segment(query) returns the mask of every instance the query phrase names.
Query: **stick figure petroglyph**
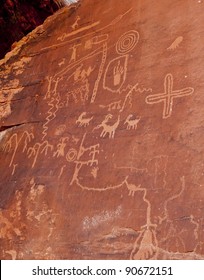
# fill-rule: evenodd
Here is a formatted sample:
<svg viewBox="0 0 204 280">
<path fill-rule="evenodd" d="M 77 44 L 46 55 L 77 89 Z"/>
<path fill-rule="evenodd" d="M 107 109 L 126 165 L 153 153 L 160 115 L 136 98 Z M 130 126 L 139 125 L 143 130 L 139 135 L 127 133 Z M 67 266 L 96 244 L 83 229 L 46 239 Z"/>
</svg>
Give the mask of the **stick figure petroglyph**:
<svg viewBox="0 0 204 280">
<path fill-rule="evenodd" d="M 173 76 L 172 74 L 168 74 L 165 76 L 164 83 L 164 93 L 161 93 L 147 96 L 146 99 L 146 103 L 149 104 L 153 104 L 163 102 L 164 104 L 163 113 L 163 117 L 164 119 L 170 117 L 172 113 L 173 101 L 176 98 L 182 97 L 190 95 L 194 92 L 194 89 L 190 87 L 184 88 L 180 90 L 173 90 Z"/>
<path fill-rule="evenodd" d="M 75 62 L 77 58 L 77 47 L 81 45 L 82 44 L 75 44 L 70 48 L 72 51 L 71 57 L 69 62 L 72 63 L 70 62 Z"/>
<path fill-rule="evenodd" d="M 131 119 L 133 116 L 131 113 L 126 119 L 124 123 L 125 124 L 127 124 L 127 128 L 128 130 L 133 129 L 137 129 L 137 126 L 141 118 Z"/>
<path fill-rule="evenodd" d="M 89 118 L 83 118 L 85 117 L 87 113 L 85 112 L 83 112 L 78 118 L 76 121 L 76 125 L 78 123 L 79 125 L 77 126 L 82 127 L 87 127 L 90 123 L 93 118 L 93 116 Z"/>
<path fill-rule="evenodd" d="M 53 157 L 59 157 L 59 156 L 63 157 L 65 154 L 65 148 L 67 144 L 66 142 L 69 140 L 69 137 L 61 137 L 60 140 L 60 142 L 57 146 L 57 150 L 54 152 Z"/>
<path fill-rule="evenodd" d="M 41 143 L 36 143 L 34 146 L 29 148 L 27 152 L 28 156 L 28 158 L 31 158 L 33 156 L 34 158 L 32 166 L 32 168 L 34 167 L 37 161 L 37 159 L 39 155 L 39 154 L 43 154 L 43 152 L 46 157 L 47 155 L 49 150 L 52 151 L 53 149 L 53 145 L 49 144 L 49 142 L 47 141 L 45 141 Z"/>
<path fill-rule="evenodd" d="M 16 153 L 20 144 L 23 140 L 24 138 L 24 144 L 23 151 L 24 153 L 27 149 L 28 143 L 32 141 L 34 138 L 34 137 L 33 133 L 30 133 L 26 131 L 24 131 L 22 135 L 19 138 L 17 133 L 16 133 L 11 136 L 6 144 L 4 145 L 3 150 L 6 151 L 10 152 L 10 151 L 14 145 L 14 149 L 13 152 L 9 166 L 10 168 L 13 163 Z"/>
<path fill-rule="evenodd" d="M 74 31 L 79 25 L 78 23 L 80 19 L 80 16 L 77 16 L 75 21 L 73 25 L 71 26 Z"/>
<path fill-rule="evenodd" d="M 107 116 L 106 114 L 104 121 L 103 119 L 102 123 L 95 127 L 94 130 L 97 129 L 98 129 L 102 127 L 103 129 L 100 135 L 100 137 L 105 137 L 108 133 L 110 139 L 111 138 L 113 139 L 115 135 L 115 132 L 118 126 L 119 126 L 120 120 L 120 114 L 118 117 L 117 121 L 112 125 L 107 124 L 109 120 L 113 118 L 112 114 L 108 114 Z"/>
</svg>

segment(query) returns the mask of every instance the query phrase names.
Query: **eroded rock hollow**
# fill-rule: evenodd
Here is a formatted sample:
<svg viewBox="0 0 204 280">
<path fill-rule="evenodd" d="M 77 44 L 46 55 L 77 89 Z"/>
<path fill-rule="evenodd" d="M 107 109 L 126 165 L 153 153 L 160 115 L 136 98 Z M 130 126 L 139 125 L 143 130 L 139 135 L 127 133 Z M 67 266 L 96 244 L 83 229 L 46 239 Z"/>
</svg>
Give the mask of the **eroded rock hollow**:
<svg viewBox="0 0 204 280">
<path fill-rule="evenodd" d="M 203 127 L 204 123 L 203 70 L 203 5 L 202 1 L 142 0 L 116 1 L 85 0 L 80 3 L 62 9 L 17 44 L 16 48 L 1 61 L 0 70 L 0 222 L 0 259 L 193 259 L 204 259 L 204 239 L 203 220 L 204 186 L 203 169 L 204 147 Z"/>
</svg>

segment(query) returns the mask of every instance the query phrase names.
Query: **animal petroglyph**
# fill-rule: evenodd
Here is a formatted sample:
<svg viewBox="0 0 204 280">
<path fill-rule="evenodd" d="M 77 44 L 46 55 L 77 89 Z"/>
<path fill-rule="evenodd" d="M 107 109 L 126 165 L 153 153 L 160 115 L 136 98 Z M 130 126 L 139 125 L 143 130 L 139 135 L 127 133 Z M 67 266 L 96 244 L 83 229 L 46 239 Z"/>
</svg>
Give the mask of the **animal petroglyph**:
<svg viewBox="0 0 204 280">
<path fill-rule="evenodd" d="M 140 189 L 141 185 L 141 184 L 137 186 L 133 184 L 127 184 L 127 187 L 129 191 L 129 195 L 128 193 L 129 196 L 134 196 L 135 192 L 139 191 L 137 190 Z"/>
<path fill-rule="evenodd" d="M 164 93 L 161 93 L 147 96 L 146 99 L 146 103 L 149 104 L 153 104 L 163 102 L 164 104 L 163 113 L 163 117 L 164 119 L 170 117 L 172 113 L 173 104 L 173 100 L 176 98 L 187 96 L 191 95 L 194 91 L 194 89 L 190 87 L 184 88 L 180 90 L 173 90 L 173 76 L 172 74 L 168 74 L 165 76 L 164 83 Z"/>
<path fill-rule="evenodd" d="M 10 162 L 9 167 L 11 167 L 13 163 L 16 153 L 21 142 L 23 141 L 24 145 L 23 150 L 24 153 L 27 149 L 28 143 L 32 141 L 34 138 L 34 137 L 33 133 L 30 133 L 26 131 L 25 131 L 20 135 L 22 136 L 18 136 L 18 134 L 16 133 L 11 136 L 4 146 L 3 149 L 5 152 L 10 152 L 13 146 L 14 148 Z"/>
<path fill-rule="evenodd" d="M 179 47 L 183 40 L 183 38 L 184 37 L 180 36 L 176 38 L 173 42 L 167 49 L 168 50 L 174 50 Z"/>
<path fill-rule="evenodd" d="M 139 40 L 139 35 L 138 31 L 134 30 L 130 30 L 122 35 L 118 40 L 117 44 L 116 45 L 116 50 L 118 54 L 123 55 L 121 54 L 126 54 L 132 51 L 136 46 Z"/>
<path fill-rule="evenodd" d="M 132 119 L 133 115 L 131 113 L 126 119 L 124 123 L 125 124 L 127 124 L 127 128 L 128 130 L 133 129 L 137 129 L 137 126 L 141 118 Z"/>
<path fill-rule="evenodd" d="M 77 123 L 79 127 L 87 127 L 90 123 L 93 118 L 94 117 L 86 118 L 85 117 L 87 113 L 85 112 L 83 112 L 78 118 L 76 121 L 76 125 Z"/>
<path fill-rule="evenodd" d="M 34 146 L 29 148 L 27 152 L 28 156 L 28 158 L 34 157 L 32 165 L 32 169 L 34 167 L 38 158 L 39 154 L 43 154 L 43 152 L 46 157 L 47 155 L 49 150 L 52 151 L 53 149 L 53 145 L 49 144 L 48 141 L 45 141 L 41 143 L 36 143 Z"/>
<path fill-rule="evenodd" d="M 113 139 L 115 135 L 115 132 L 118 126 L 119 126 L 120 120 L 120 114 L 118 117 L 117 121 L 112 125 L 106 124 L 108 123 L 110 119 L 112 119 L 113 116 L 110 114 L 108 114 L 102 122 L 101 124 L 94 128 L 94 130 L 96 129 L 103 128 L 102 133 L 101 131 L 100 137 L 105 137 L 108 133 L 109 138 L 112 138 Z"/>
<path fill-rule="evenodd" d="M 106 89 L 112 92 L 120 92 L 120 90 L 122 87 L 126 79 L 127 71 L 128 55 L 124 55 L 116 58 L 110 61 L 109 64 L 108 64 L 104 74 L 103 85 L 104 89 Z"/>
</svg>

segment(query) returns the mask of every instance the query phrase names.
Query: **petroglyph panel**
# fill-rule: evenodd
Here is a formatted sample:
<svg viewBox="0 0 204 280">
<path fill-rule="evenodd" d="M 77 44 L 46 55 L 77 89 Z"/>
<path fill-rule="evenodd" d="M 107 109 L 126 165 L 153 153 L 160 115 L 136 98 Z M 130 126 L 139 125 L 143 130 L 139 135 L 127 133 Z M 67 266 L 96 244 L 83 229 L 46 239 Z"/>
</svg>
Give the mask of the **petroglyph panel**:
<svg viewBox="0 0 204 280">
<path fill-rule="evenodd" d="M 202 10 L 195 3 L 182 0 L 174 7 L 170 0 L 160 0 L 150 7 L 148 1 L 122 1 L 110 0 L 108 5 L 101 1 L 84 0 L 79 5 L 65 8 L 44 23 L 44 34 L 38 34 L 36 30 L 23 41 L 20 48 L 15 50 L 0 63 L 0 230 L 0 259 L 204 259 L 204 245 L 203 214 L 204 192 L 203 163 L 204 154 L 203 125 L 203 93 L 204 77 L 202 73 L 203 55 L 202 28 L 204 21 Z M 193 26 L 195 13 L 198 24 Z"/>
</svg>

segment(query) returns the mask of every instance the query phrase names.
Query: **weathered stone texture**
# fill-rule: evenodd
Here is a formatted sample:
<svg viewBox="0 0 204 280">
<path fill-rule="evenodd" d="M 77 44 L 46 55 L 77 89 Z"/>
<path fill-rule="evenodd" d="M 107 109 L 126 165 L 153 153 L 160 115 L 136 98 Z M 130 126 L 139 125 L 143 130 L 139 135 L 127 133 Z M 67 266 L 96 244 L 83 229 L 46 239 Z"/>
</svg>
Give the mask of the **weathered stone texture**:
<svg viewBox="0 0 204 280">
<path fill-rule="evenodd" d="M 204 121 L 203 28 L 204 24 L 203 9 L 204 3 L 199 1 L 145 0 L 116 1 L 83 0 L 80 5 L 65 8 L 50 18 L 40 27 L 23 40 L 1 63 L 0 98 L 0 208 L 0 259 L 204 259 L 204 207 L 204 180 L 203 176 L 204 140 L 203 133 Z"/>
</svg>

